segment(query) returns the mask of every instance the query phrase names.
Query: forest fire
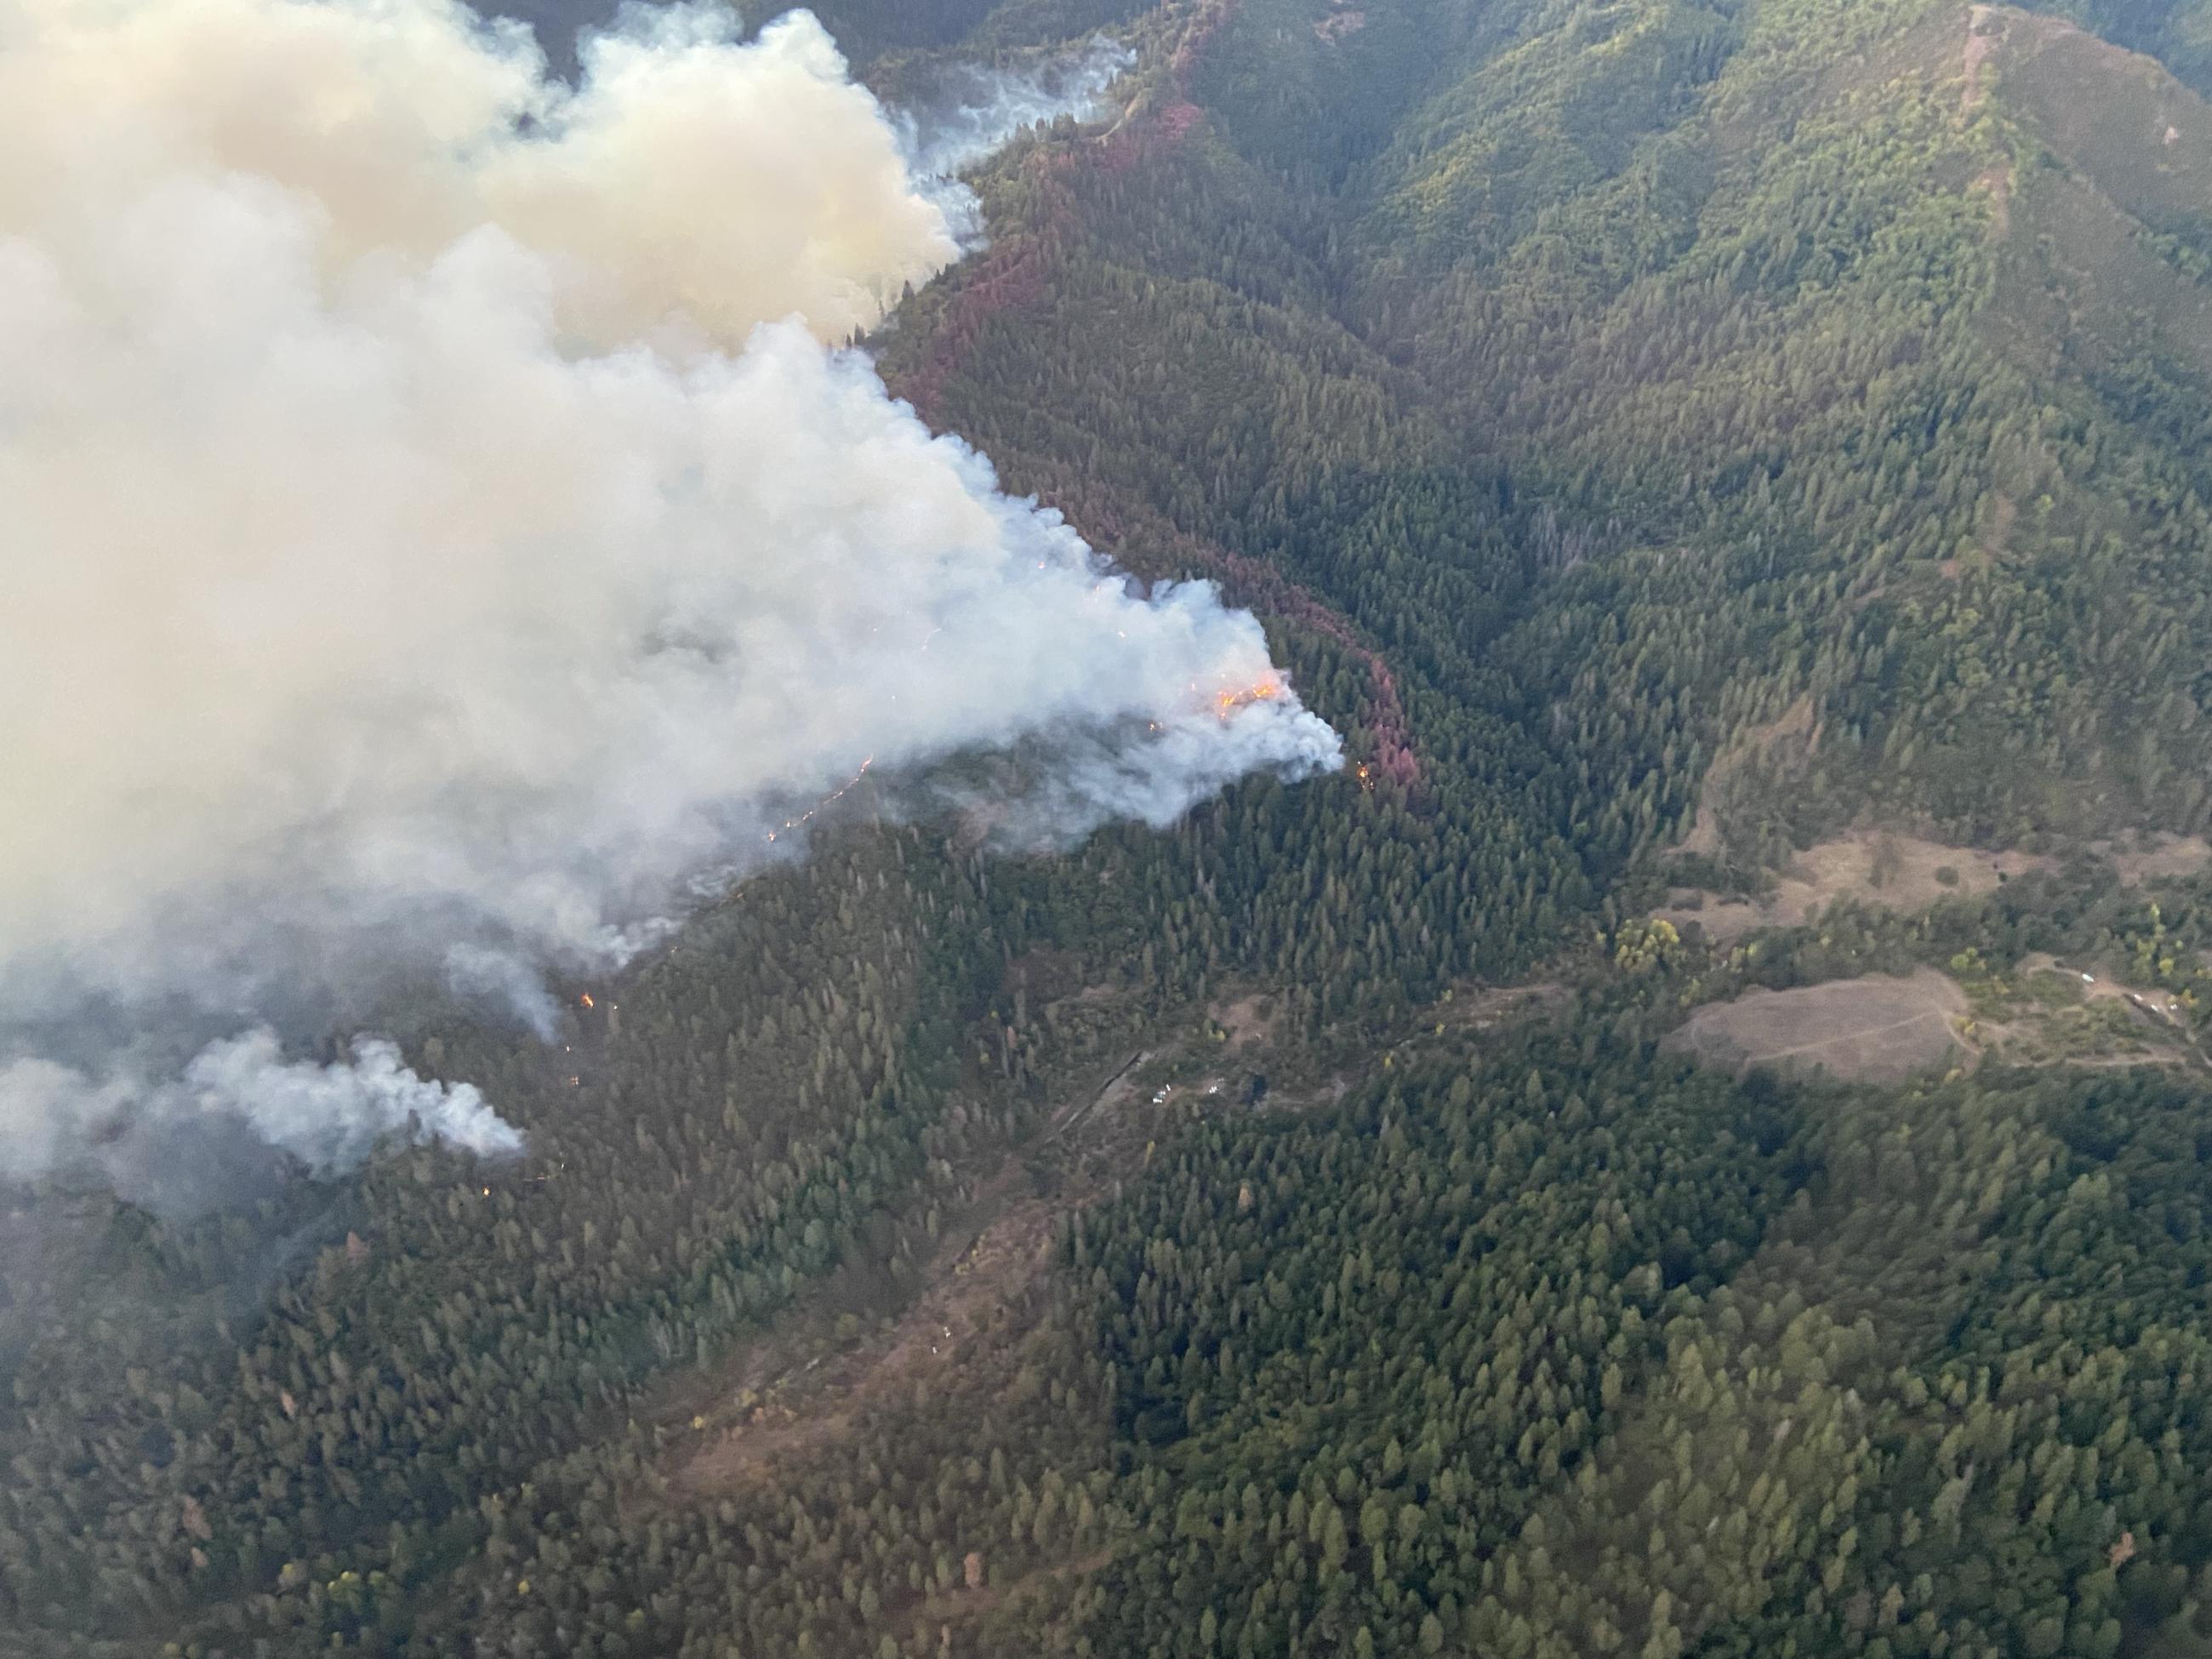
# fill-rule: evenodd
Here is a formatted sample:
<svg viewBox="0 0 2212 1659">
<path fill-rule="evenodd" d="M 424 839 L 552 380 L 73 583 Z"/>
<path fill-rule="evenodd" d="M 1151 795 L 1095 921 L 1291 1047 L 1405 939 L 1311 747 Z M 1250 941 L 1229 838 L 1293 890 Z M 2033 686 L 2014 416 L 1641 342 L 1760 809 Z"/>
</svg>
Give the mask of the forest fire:
<svg viewBox="0 0 2212 1659">
<path fill-rule="evenodd" d="M 1270 701 L 1283 696 L 1283 689 L 1279 682 L 1267 679 L 1241 690 L 1224 690 L 1215 695 L 1216 713 L 1225 721 L 1237 709 L 1257 702 Z"/>
<path fill-rule="evenodd" d="M 790 830 L 805 823 L 860 784 L 874 763 L 872 756 L 864 760 L 854 775 L 842 785 L 823 796 L 810 809 L 785 822 L 780 830 L 768 832 L 765 840 L 773 843 L 783 831 Z"/>
</svg>

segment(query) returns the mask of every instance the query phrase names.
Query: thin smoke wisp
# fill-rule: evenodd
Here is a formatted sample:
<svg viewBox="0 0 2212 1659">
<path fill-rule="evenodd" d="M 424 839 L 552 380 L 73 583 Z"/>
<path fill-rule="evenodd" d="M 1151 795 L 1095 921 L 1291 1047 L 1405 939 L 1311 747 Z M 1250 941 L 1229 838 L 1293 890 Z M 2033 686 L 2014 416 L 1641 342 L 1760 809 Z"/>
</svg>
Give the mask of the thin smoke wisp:
<svg viewBox="0 0 2212 1659">
<path fill-rule="evenodd" d="M 1044 64 L 1029 74 L 1005 74 L 968 64 L 944 73 L 933 91 L 899 117 L 917 167 L 926 174 L 950 178 L 984 161 L 1025 130 L 1068 115 L 1083 121 L 1099 118 L 1110 109 L 1107 94 L 1115 81 L 1134 64 L 1134 52 L 1120 42 L 1101 39 L 1076 54 Z"/>
<path fill-rule="evenodd" d="M 539 969 L 613 960 L 664 933 L 703 871 L 744 868 L 791 811 L 872 764 L 883 775 L 1015 746 L 1047 756 L 1040 830 L 1066 836 L 1117 816 L 1162 823 L 1249 773 L 1298 778 L 1340 763 L 1336 736 L 1291 695 L 1255 623 L 1201 583 L 1139 594 L 1055 514 L 1001 493 L 987 459 L 890 398 L 865 356 L 833 349 L 960 254 L 961 227 L 924 161 L 805 12 L 744 40 L 729 15 L 701 7 L 641 12 L 583 45 L 577 85 L 550 80 L 529 36 L 441 0 L 0 0 L 0 693 L 14 739 L 0 779 L 0 1173 L 29 1176 L 88 1155 L 100 1124 L 222 1118 L 325 1170 L 346 1167 L 386 1133 L 507 1151 L 516 1135 L 474 1091 L 422 1080 L 374 1041 L 335 1067 L 300 1060 L 301 1045 L 362 1014 L 382 975 L 433 973 L 544 1018 Z"/>
</svg>

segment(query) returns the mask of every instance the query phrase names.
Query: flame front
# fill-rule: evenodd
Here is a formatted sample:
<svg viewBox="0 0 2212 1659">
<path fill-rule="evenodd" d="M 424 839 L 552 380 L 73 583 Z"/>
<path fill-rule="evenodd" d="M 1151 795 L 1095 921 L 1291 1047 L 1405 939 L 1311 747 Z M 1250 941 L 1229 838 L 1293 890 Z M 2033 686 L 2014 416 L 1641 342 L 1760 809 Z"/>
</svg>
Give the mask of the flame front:
<svg viewBox="0 0 2212 1659">
<path fill-rule="evenodd" d="M 764 839 L 772 844 L 782 832 L 802 826 L 859 785 L 872 766 L 874 758 L 872 755 L 863 761 L 857 772 L 844 783 L 823 796 L 811 807 L 793 817 L 787 819 L 780 830 L 768 832 Z"/>
<path fill-rule="evenodd" d="M 1280 681 L 1267 679 L 1242 689 L 1224 689 L 1216 694 L 1215 704 L 1217 714 L 1224 721 L 1238 708 L 1257 702 L 1273 700 L 1284 695 Z"/>
</svg>

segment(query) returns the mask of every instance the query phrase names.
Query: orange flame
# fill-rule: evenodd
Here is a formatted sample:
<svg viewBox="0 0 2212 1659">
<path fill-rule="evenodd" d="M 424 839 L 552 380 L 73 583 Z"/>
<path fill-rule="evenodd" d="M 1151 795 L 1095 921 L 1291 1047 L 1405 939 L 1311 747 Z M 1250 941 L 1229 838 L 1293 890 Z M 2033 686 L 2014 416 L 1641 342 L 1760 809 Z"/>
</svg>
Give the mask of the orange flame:
<svg viewBox="0 0 2212 1659">
<path fill-rule="evenodd" d="M 863 761 L 856 773 L 842 785 L 826 794 L 810 809 L 785 822 L 781 830 L 768 832 L 764 839 L 773 843 L 782 831 L 794 829 L 806 823 L 860 784 L 872 766 L 874 757 L 871 756 Z"/>
<path fill-rule="evenodd" d="M 1216 713 L 1224 720 L 1237 709 L 1254 703 L 1273 700 L 1283 695 L 1279 682 L 1266 680 L 1241 690 L 1224 690 L 1215 695 Z"/>
</svg>

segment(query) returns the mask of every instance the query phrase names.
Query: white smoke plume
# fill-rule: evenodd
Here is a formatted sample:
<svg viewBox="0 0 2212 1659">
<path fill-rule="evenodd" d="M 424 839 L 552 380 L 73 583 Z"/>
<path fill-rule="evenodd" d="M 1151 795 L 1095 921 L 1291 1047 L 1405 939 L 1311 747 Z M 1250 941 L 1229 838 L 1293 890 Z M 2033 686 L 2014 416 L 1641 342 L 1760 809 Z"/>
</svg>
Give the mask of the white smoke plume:
<svg viewBox="0 0 2212 1659">
<path fill-rule="evenodd" d="M 1056 515 L 1000 494 L 987 461 L 891 400 L 863 356 L 829 349 L 957 255 L 957 216 L 811 15 L 796 12 L 744 44 L 726 15 L 698 8 L 640 14 L 583 46 L 580 84 L 551 82 L 524 31 L 487 27 L 451 0 L 0 0 L 0 696 L 12 737 L 0 776 L 0 1027 L 42 1035 L 0 1041 L 0 1174 L 52 1168 L 94 1120 L 133 1113 L 237 1118 L 319 1170 L 341 1167 L 386 1133 L 433 1134 L 491 1152 L 513 1142 L 475 1091 L 422 1082 L 374 1043 L 347 1070 L 288 1066 L 269 1027 L 313 1036 L 374 969 L 444 968 L 455 985 L 550 1011 L 517 963 L 615 958 L 659 935 L 699 873 L 757 862 L 790 810 L 871 766 L 891 774 L 1018 743 L 1065 755 L 1046 792 L 1060 834 L 1121 814 L 1161 823 L 1246 772 L 1299 776 L 1340 763 L 1336 738 L 1282 685 L 1256 623 L 1199 584 L 1138 597 Z M 141 1056 L 179 1042 L 178 1008 L 230 1034 L 165 1084 Z"/>
<path fill-rule="evenodd" d="M 1101 39 L 1072 57 L 1043 64 L 1029 75 L 1009 75 L 963 64 L 944 73 L 933 94 L 898 116 L 908 150 L 922 174 L 949 179 L 985 160 L 1028 128 L 1069 115 L 1079 120 L 1097 119 L 1110 110 L 1107 93 L 1115 80 L 1135 64 L 1135 53 L 1123 43 Z"/>
<path fill-rule="evenodd" d="M 520 1133 L 499 1118 L 473 1085 L 426 1082 L 404 1066 L 395 1045 L 373 1037 L 356 1042 L 350 1064 L 325 1066 L 283 1060 L 276 1035 L 264 1027 L 208 1045 L 175 1080 L 152 1079 L 121 1070 L 96 1081 L 78 1071 L 44 1060 L 18 1060 L 5 1073 L 10 1111 L 0 1117 L 0 1168 L 47 1168 L 79 1145 L 97 1140 L 110 1121 L 143 1114 L 172 1127 L 198 1119 L 235 1120 L 321 1174 L 352 1166 L 384 1138 L 438 1139 L 488 1157 L 515 1152 L 522 1146 Z"/>
<path fill-rule="evenodd" d="M 894 112 L 902 149 L 910 159 L 921 191 L 939 209 L 963 252 L 975 252 L 985 242 L 981 203 L 959 176 L 996 153 L 1028 129 L 1066 116 L 1088 122 L 1111 112 L 1109 88 L 1135 63 L 1135 52 L 1121 42 L 1101 39 L 1079 52 L 1041 64 L 1027 73 L 1009 73 L 969 64 L 936 70 L 930 85 L 908 88 L 914 105 Z"/>
</svg>

